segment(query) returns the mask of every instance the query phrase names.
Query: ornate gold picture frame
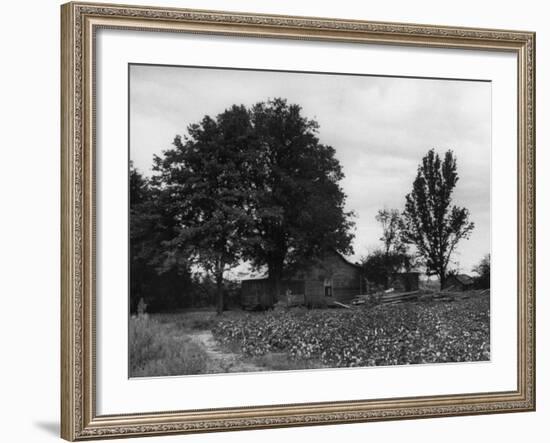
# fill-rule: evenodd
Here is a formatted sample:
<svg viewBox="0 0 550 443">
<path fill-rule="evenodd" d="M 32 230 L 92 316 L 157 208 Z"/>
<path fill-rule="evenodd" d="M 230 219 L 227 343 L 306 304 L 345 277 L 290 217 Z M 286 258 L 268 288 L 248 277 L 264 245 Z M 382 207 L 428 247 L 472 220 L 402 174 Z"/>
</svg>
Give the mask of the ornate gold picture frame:
<svg viewBox="0 0 550 443">
<path fill-rule="evenodd" d="M 372 22 L 336 19 L 262 15 L 256 14 L 100 4 L 73 2 L 61 7 L 62 35 L 61 39 L 62 111 L 61 119 L 62 161 L 61 194 L 62 281 L 61 308 L 61 436 L 70 441 L 104 438 L 268 428 L 511 412 L 534 411 L 535 407 L 535 34 L 531 32 Z M 517 56 L 517 200 L 518 204 L 517 223 L 517 389 L 503 392 L 486 392 L 444 395 L 289 404 L 139 413 L 130 410 L 118 415 L 98 415 L 96 408 L 96 254 L 97 244 L 95 219 L 96 215 L 95 121 L 96 111 L 95 37 L 99 28 L 126 31 L 146 31 L 316 41 L 431 48 L 470 49 L 512 53 Z"/>
</svg>

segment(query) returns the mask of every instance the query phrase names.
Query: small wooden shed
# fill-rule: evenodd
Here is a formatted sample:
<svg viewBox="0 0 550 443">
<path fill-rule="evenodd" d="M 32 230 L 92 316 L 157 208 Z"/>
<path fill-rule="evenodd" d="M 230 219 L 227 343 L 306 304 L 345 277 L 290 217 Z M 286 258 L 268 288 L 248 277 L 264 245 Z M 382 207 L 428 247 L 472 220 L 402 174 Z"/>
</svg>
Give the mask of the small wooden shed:
<svg viewBox="0 0 550 443">
<path fill-rule="evenodd" d="M 470 290 L 474 288 L 474 279 L 470 276 L 466 274 L 458 274 L 454 275 L 450 275 L 446 278 L 444 286 L 442 289 L 449 291 L 465 291 Z"/>
<path fill-rule="evenodd" d="M 400 272 L 398 273 L 393 273 L 391 277 L 390 287 L 399 292 L 406 292 L 415 291 L 419 289 L 419 272 Z"/>
</svg>

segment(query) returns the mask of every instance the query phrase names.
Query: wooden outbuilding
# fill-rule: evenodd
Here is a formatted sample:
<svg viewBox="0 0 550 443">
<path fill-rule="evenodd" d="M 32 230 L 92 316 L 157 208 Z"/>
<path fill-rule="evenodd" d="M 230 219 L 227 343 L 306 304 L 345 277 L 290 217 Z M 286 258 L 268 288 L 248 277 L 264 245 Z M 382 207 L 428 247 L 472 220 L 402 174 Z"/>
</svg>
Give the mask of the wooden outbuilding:
<svg viewBox="0 0 550 443">
<path fill-rule="evenodd" d="M 466 274 L 458 274 L 454 275 L 450 275 L 446 278 L 445 283 L 442 289 L 448 291 L 465 291 L 469 290 L 474 289 L 474 279 L 470 276 Z"/>
<path fill-rule="evenodd" d="M 398 273 L 393 273 L 391 277 L 391 281 L 389 286 L 398 292 L 404 292 L 417 291 L 419 288 L 419 280 L 420 272 L 400 272 Z"/>
</svg>

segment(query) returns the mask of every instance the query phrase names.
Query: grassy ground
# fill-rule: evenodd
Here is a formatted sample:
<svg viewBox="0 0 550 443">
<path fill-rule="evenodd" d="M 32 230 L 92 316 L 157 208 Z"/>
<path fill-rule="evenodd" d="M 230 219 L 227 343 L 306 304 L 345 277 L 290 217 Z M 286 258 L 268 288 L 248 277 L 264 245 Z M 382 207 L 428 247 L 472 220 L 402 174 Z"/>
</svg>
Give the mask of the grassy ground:
<svg viewBox="0 0 550 443">
<path fill-rule="evenodd" d="M 181 333 L 180 323 L 176 321 L 170 321 L 165 317 L 154 317 L 146 314 L 130 318 L 129 337 L 130 371 L 130 376 L 134 377 L 149 376 L 162 376 L 196 374 L 204 373 L 208 366 L 208 357 L 204 350 L 189 337 Z"/>
<path fill-rule="evenodd" d="M 489 314 L 489 294 L 462 294 L 453 301 L 438 301 L 428 300 L 392 305 L 381 305 L 369 308 L 308 310 L 299 308 L 262 313 L 258 312 L 228 311 L 218 318 L 213 312 L 201 311 L 153 315 L 131 319 L 130 337 L 131 369 L 133 376 L 162 375 L 309 369 L 328 367 L 368 366 L 475 361 L 482 361 L 490 359 Z"/>
</svg>

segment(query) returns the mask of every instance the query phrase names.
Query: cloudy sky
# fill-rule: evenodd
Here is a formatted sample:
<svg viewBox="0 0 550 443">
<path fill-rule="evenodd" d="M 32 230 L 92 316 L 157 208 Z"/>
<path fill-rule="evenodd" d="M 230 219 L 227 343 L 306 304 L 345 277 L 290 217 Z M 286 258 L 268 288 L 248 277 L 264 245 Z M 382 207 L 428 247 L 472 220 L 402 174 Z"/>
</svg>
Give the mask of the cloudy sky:
<svg viewBox="0 0 550 443">
<path fill-rule="evenodd" d="M 378 210 L 385 207 L 403 209 L 406 194 L 410 192 L 419 162 L 429 149 L 434 148 L 442 154 L 450 148 L 457 154 L 459 179 L 454 195 L 455 204 L 467 207 L 476 226 L 470 239 L 461 243 L 454 258 L 461 271 L 468 272 L 490 249 L 490 170 L 491 148 L 491 86 L 489 82 L 368 76 L 255 71 L 132 65 L 130 71 L 130 155 L 136 167 L 147 176 L 151 174 L 152 156 L 170 147 L 176 134 L 185 135 L 187 126 L 198 121 L 206 114 L 214 116 L 233 104 L 249 105 L 275 97 L 283 97 L 302 106 L 304 115 L 317 120 L 320 125 L 319 137 L 321 142 L 333 146 L 346 176 L 341 184 L 348 197 L 347 206 L 356 212 L 355 254 L 351 258 L 356 260 L 379 245 L 380 228 L 374 218 Z"/>
</svg>

